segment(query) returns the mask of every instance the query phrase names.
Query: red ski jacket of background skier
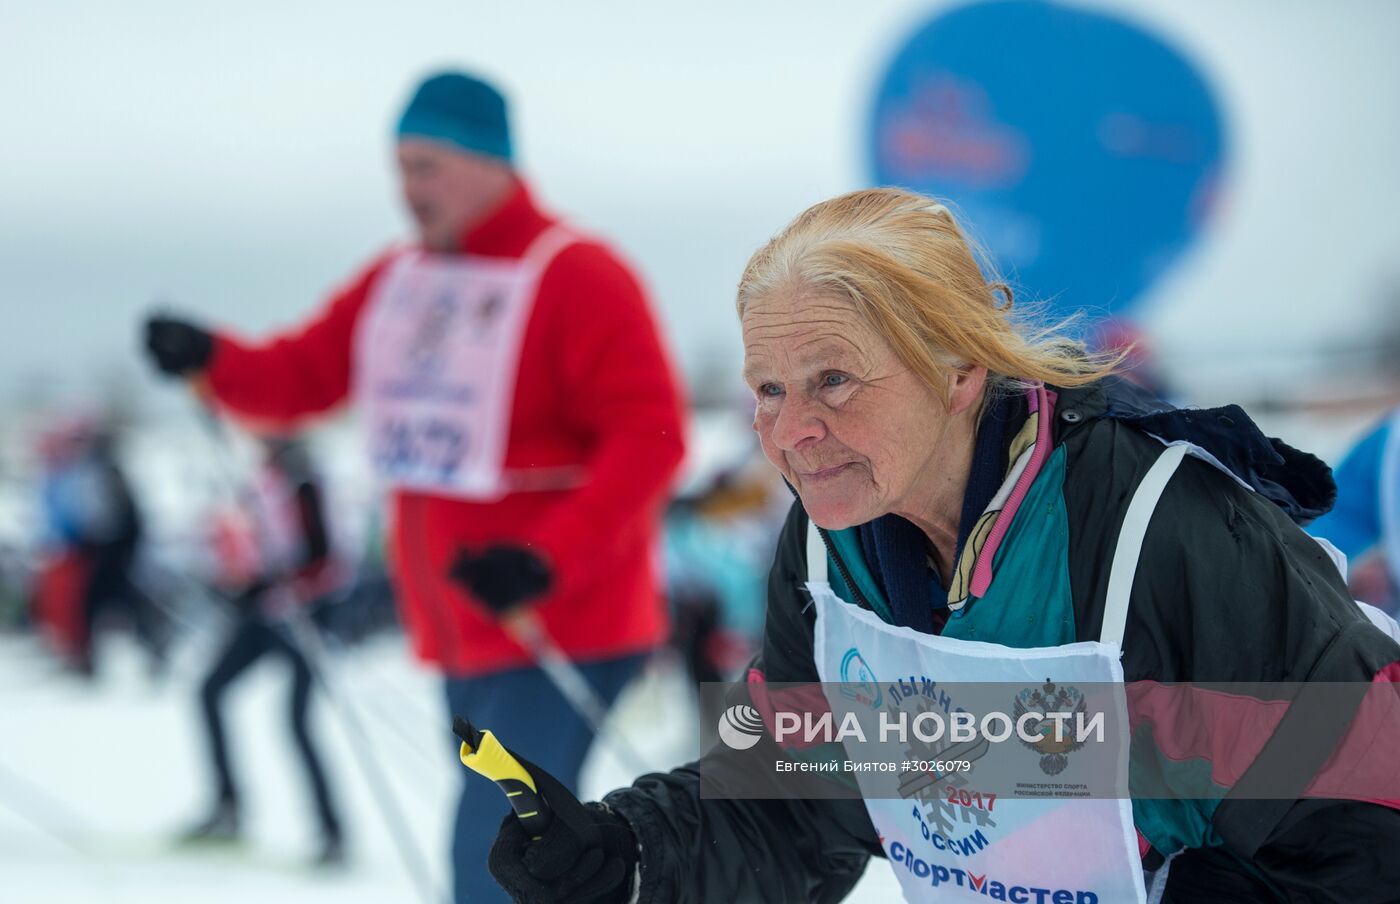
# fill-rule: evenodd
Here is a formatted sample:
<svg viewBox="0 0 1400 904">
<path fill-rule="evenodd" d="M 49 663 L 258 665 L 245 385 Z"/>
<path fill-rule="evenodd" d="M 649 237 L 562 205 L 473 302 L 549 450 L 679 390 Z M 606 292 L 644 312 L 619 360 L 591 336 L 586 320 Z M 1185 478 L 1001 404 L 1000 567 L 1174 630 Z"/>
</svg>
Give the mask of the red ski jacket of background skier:
<svg viewBox="0 0 1400 904">
<path fill-rule="evenodd" d="M 554 570 L 555 583 L 538 607 L 550 635 L 576 660 L 604 658 L 651 649 L 664 638 L 668 626 L 653 564 L 659 508 L 683 455 L 683 406 L 681 393 L 641 286 L 625 264 L 606 246 L 588 238 L 562 250 L 543 273 L 523 341 L 504 465 L 510 471 L 550 473 L 550 469 L 582 468 L 583 480 L 574 489 L 513 492 L 496 502 L 483 503 L 399 490 L 390 496 L 391 552 L 403 620 L 418 656 L 460 676 L 530 664 L 530 657 L 446 574 L 457 550 L 502 542 L 523 544 L 543 556 Z M 379 277 L 399 252 L 390 250 L 334 295 L 322 311 L 301 327 L 255 345 L 225 333 L 217 336 L 207 382 L 221 405 L 246 418 L 285 427 L 343 405 L 353 394 L 357 330 Z M 514 261 L 555 220 L 538 209 L 522 183 L 494 213 L 462 236 L 462 251 Z"/>
</svg>

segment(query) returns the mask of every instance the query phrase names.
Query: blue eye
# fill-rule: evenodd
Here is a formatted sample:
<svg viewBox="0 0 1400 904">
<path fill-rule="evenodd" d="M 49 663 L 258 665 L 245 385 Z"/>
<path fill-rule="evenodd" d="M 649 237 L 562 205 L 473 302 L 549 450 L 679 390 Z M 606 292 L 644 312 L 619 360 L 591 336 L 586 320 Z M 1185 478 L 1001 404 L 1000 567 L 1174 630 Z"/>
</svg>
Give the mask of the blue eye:
<svg viewBox="0 0 1400 904">
<path fill-rule="evenodd" d="M 758 386 L 758 393 L 759 397 L 775 397 L 781 394 L 782 389 L 778 384 L 770 383 L 766 383 Z"/>
<path fill-rule="evenodd" d="M 832 373 L 823 376 L 822 381 L 822 385 L 826 387 L 831 387 L 843 385 L 849 380 L 845 375 Z"/>
</svg>

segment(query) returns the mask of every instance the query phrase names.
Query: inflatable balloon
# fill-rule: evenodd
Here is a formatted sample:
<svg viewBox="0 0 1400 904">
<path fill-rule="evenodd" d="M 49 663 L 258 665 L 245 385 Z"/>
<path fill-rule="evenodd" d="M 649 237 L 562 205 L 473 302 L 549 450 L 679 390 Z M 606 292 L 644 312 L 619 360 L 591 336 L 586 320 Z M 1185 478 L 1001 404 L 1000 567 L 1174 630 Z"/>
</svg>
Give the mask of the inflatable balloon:
<svg viewBox="0 0 1400 904">
<path fill-rule="evenodd" d="M 903 186 L 951 201 L 1018 295 L 1042 300 L 1055 317 L 1083 309 L 1090 318 L 1127 313 L 1197 235 L 1213 208 L 1227 143 L 1221 115 L 1208 83 L 1194 65 L 1164 40 L 1125 20 L 1056 3 L 1013 0 L 969 5 L 938 15 L 916 30 L 897 52 L 880 80 L 869 123 L 870 160 L 874 183 Z"/>
</svg>

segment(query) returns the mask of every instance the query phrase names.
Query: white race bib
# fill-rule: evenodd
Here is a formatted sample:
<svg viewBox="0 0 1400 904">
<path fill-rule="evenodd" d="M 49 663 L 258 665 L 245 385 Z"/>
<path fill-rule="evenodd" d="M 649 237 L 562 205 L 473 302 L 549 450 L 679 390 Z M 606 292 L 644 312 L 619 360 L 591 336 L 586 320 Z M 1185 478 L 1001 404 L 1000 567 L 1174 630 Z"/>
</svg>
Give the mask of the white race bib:
<svg viewBox="0 0 1400 904">
<path fill-rule="evenodd" d="M 378 477 L 389 486 L 482 501 L 496 500 L 508 491 L 503 469 L 520 352 L 541 275 L 557 254 L 576 239 L 568 230 L 557 225 L 540 234 L 519 261 L 408 251 L 391 263 L 379 281 L 357 335 L 355 397 L 365 419 L 372 465 Z"/>
<path fill-rule="evenodd" d="M 856 772 L 867 810 L 908 902 L 1009 901 L 1042 904 L 1135 904 L 1148 900 L 1130 801 L 1123 786 L 1121 797 L 1018 797 L 991 799 L 963 788 L 956 801 L 939 793 L 915 799 L 890 796 L 876 774 Z M 911 686 L 944 683 L 1025 687 L 1025 693 L 1052 686 L 1078 694 L 1080 686 L 1110 687 L 1111 698 L 1099 704 L 1115 710 L 1108 750 L 1116 777 L 1128 776 L 1127 704 L 1120 660 L 1133 579 L 1145 535 L 1160 496 L 1182 460 L 1185 446 L 1164 449 L 1140 482 L 1124 515 L 1110 572 L 1100 640 L 1043 648 L 1023 649 L 927 634 L 887 624 L 873 613 L 839 599 L 828 584 L 827 550 L 815 525 L 809 524 L 807 542 L 808 588 L 817 610 L 814 641 L 817 671 L 833 712 L 842 712 L 855 699 L 876 709 L 885 701 L 872 690 L 908 678 Z M 1069 780 L 1082 765 L 1060 755 L 1041 765 L 1049 774 Z M 1154 877 L 1154 899 L 1165 885 L 1166 871 L 1161 869 Z"/>
<path fill-rule="evenodd" d="M 976 902 L 993 900 L 1075 904 L 1125 904 L 1147 900 L 1129 799 L 1045 799 L 969 798 L 970 805 L 903 799 L 875 791 L 877 777 L 857 772 L 869 814 L 908 902 Z M 817 670 L 835 713 L 852 704 L 833 696 L 838 682 L 865 681 L 877 685 L 934 675 L 939 682 L 1008 683 L 1036 687 L 1049 676 L 1066 686 L 1123 682 L 1117 647 L 1096 642 L 1027 650 L 925 634 L 884 623 L 874 614 L 838 599 L 825 582 L 807 583 L 818 610 L 815 634 Z M 1120 774 L 1127 775 L 1127 737 L 1120 739 Z M 1119 688 L 1120 717 L 1109 723 L 1126 727 L 1126 702 Z M 859 661 L 865 670 L 858 679 L 847 664 Z"/>
</svg>

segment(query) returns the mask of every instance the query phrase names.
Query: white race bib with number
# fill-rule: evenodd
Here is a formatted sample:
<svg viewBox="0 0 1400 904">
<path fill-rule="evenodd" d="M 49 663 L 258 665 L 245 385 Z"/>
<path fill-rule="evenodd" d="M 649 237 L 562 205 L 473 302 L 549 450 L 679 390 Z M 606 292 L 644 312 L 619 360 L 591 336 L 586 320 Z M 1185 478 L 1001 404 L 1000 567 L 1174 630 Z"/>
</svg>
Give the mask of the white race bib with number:
<svg viewBox="0 0 1400 904">
<path fill-rule="evenodd" d="M 519 357 L 540 277 L 553 258 L 576 237 L 558 225 L 540 235 L 519 261 L 408 251 L 391 263 L 380 279 L 357 334 L 355 397 L 366 423 L 372 465 L 378 477 L 389 486 L 488 502 L 507 493 L 503 470 Z"/>
</svg>

